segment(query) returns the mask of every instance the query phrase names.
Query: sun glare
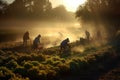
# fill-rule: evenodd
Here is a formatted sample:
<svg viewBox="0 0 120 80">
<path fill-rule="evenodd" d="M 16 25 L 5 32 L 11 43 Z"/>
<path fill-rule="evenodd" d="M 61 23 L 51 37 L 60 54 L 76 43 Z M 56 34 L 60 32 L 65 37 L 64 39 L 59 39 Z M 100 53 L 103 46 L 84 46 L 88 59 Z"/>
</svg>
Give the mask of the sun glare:
<svg viewBox="0 0 120 80">
<path fill-rule="evenodd" d="M 64 0 L 64 5 L 65 5 L 67 10 L 75 12 L 76 11 L 78 6 L 83 4 L 87 1 L 85 0 Z"/>
</svg>

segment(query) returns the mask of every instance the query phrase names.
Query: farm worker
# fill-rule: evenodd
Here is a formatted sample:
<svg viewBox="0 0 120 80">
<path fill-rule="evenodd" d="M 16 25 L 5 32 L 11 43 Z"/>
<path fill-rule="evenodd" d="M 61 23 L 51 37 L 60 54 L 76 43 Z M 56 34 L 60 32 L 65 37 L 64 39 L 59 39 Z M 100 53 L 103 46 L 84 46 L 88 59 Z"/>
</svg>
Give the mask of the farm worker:
<svg viewBox="0 0 120 80">
<path fill-rule="evenodd" d="M 61 42 L 60 47 L 61 50 L 64 50 L 69 47 L 69 43 L 68 45 L 69 41 L 70 43 L 69 38 L 67 38 Z"/>
<path fill-rule="evenodd" d="M 27 45 L 27 41 L 30 39 L 29 34 L 29 33 L 30 32 L 26 31 L 23 36 L 23 45 L 26 46 Z"/>
<path fill-rule="evenodd" d="M 89 42 L 90 38 L 90 34 L 86 29 L 85 34 L 86 34 L 86 38 Z"/>
<path fill-rule="evenodd" d="M 33 43 L 33 47 L 34 49 L 38 49 L 39 48 L 41 35 L 40 34 L 34 39 Z"/>
</svg>

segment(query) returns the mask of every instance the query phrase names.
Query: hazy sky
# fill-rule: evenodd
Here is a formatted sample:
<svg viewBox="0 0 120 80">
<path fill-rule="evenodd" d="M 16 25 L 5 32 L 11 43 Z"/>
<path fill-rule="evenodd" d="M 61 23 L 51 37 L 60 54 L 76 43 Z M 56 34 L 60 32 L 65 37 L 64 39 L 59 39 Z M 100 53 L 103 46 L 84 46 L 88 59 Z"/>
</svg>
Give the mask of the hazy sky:
<svg viewBox="0 0 120 80">
<path fill-rule="evenodd" d="M 84 3 L 85 3 L 86 0 L 49 0 L 52 2 L 52 6 L 55 7 L 59 5 L 64 5 L 68 11 L 70 11 L 75 12 L 78 6 Z"/>
<path fill-rule="evenodd" d="M 59 5 L 64 5 L 68 11 L 70 11 L 75 12 L 77 8 L 80 4 L 82 4 L 87 0 L 51 0 L 49 1 L 53 3 L 52 4 L 53 8 Z M 9 3 L 11 3 L 15 0 L 5 0 Z"/>
</svg>

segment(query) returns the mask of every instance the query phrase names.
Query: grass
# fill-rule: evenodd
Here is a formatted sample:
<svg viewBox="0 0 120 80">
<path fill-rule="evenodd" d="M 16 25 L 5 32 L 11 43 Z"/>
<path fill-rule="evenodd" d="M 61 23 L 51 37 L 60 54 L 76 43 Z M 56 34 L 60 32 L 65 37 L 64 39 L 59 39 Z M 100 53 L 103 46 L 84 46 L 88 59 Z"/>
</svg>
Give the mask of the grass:
<svg viewBox="0 0 120 80">
<path fill-rule="evenodd" d="M 69 77 L 74 80 L 75 79 L 74 77 L 76 76 L 82 79 L 82 80 L 86 80 L 86 77 L 87 75 L 88 79 L 94 80 L 92 79 L 98 76 L 106 70 L 107 70 L 109 66 L 118 60 L 120 56 L 119 51 L 117 48 L 113 48 L 112 46 L 96 47 L 87 46 L 83 52 L 79 52 L 71 51 L 71 55 L 62 57 L 60 56 L 64 54 L 60 54 L 59 51 L 59 47 L 54 47 L 46 49 L 44 49 L 40 51 L 35 51 L 28 49 L 28 51 L 26 46 L 26 48 L 22 48 L 21 46 L 14 46 L 11 48 L 5 48 L 0 50 L 0 80 L 69 80 Z M 25 51 L 27 50 L 27 52 Z"/>
</svg>

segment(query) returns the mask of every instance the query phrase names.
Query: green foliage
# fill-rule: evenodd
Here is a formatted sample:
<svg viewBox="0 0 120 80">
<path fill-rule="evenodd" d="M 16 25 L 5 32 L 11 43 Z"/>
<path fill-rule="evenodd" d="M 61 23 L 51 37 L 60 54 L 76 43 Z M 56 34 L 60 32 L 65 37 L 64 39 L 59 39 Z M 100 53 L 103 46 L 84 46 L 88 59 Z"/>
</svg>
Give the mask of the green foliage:
<svg viewBox="0 0 120 80">
<path fill-rule="evenodd" d="M 17 61 L 20 65 L 23 61 L 26 61 L 31 60 L 31 56 L 29 55 L 22 55 L 24 56 L 20 56 L 17 60 Z"/>
<path fill-rule="evenodd" d="M 39 68 L 38 67 L 35 67 L 31 68 L 28 72 L 28 74 L 31 80 L 35 80 L 33 79 L 38 80 L 40 79 L 45 80 L 46 76 L 46 72 L 43 70 L 39 70 Z M 33 76 L 33 74 L 34 74 L 34 75 Z"/>
<path fill-rule="evenodd" d="M 90 21 L 94 19 L 94 14 L 91 13 L 86 6 L 79 6 L 78 10 L 76 12 L 76 17 L 80 20 L 86 21 Z"/>
<path fill-rule="evenodd" d="M 25 69 L 30 69 L 34 67 L 35 66 L 39 66 L 41 64 L 37 61 L 27 61 L 23 62 L 23 65 Z"/>
<path fill-rule="evenodd" d="M 0 0 L 0 7 L 3 9 L 0 9 L 0 16 L 2 16 L 2 13 L 3 15 L 5 8 L 6 10 L 7 5 L 6 1 L 2 0 Z"/>
<path fill-rule="evenodd" d="M 7 64 L 6 62 L 6 67 L 10 69 L 15 69 L 18 65 L 16 61 L 12 60 L 10 60 Z"/>
<path fill-rule="evenodd" d="M 75 20 L 74 15 L 74 13 L 72 12 L 68 12 L 65 8 L 64 6 L 60 6 L 56 8 L 52 8 L 52 5 L 50 1 L 48 0 L 14 0 L 13 3 L 9 4 L 5 3 L 3 0 L 1 1 L 0 2 L 0 6 L 2 6 L 0 10 L 0 17 L 4 18 L 2 19 L 6 18 L 8 19 L 10 17 L 18 19 L 18 18 L 21 19 L 33 19 L 31 20 L 35 19 L 44 20 L 49 20 L 47 19 L 52 20 L 50 19 L 55 20 L 53 19 L 57 20 L 72 21 L 74 21 Z"/>
<path fill-rule="evenodd" d="M 29 62 L 25 62 L 23 66 L 24 66 L 25 69 L 29 69 L 33 67 L 33 65 Z"/>
<path fill-rule="evenodd" d="M 28 73 L 27 71 L 28 70 L 23 67 L 19 66 L 20 67 L 15 68 L 14 73 L 18 74 L 22 76 L 26 77 Z"/>
<path fill-rule="evenodd" d="M 120 1 L 116 0 L 104 0 L 98 1 L 100 0 L 96 0 L 90 1 L 92 0 L 87 0 L 87 2 L 84 6 L 80 6 L 76 14 L 77 14 L 77 17 L 81 17 L 79 16 L 86 18 L 87 19 L 88 18 L 89 21 L 89 18 L 87 17 L 86 16 L 87 14 L 91 16 L 91 18 L 95 18 L 94 19 L 99 17 L 96 16 L 100 16 L 101 18 L 108 19 L 112 19 L 110 18 L 115 19 L 116 16 L 114 17 L 112 16 L 116 15 L 117 12 L 117 10 L 115 11 L 113 10 L 117 9 L 118 9 L 118 8 L 120 5 L 119 6 L 120 2 Z M 118 12 L 117 17 L 119 15 L 120 15 Z"/>
<path fill-rule="evenodd" d="M 60 64 L 65 63 L 65 60 L 61 58 L 58 56 L 54 56 L 52 57 L 47 59 L 45 63 L 45 64 L 49 64 L 55 66 L 59 65 Z"/>
<path fill-rule="evenodd" d="M 17 62 L 20 64 L 22 64 L 23 61 L 39 61 L 40 62 L 45 61 L 45 56 L 41 54 L 31 54 L 29 55 L 23 55 L 19 57 L 18 56 Z"/>
<path fill-rule="evenodd" d="M 59 73 L 62 75 L 68 74 L 69 72 L 70 66 L 67 64 L 65 64 L 61 63 L 60 65 L 59 63 L 57 67 L 59 68 Z"/>
<path fill-rule="evenodd" d="M 84 5 L 80 5 L 77 11 L 76 12 L 76 17 L 80 20 L 78 21 L 82 21 L 83 24 L 90 23 L 92 22 L 92 24 L 96 25 L 92 27 L 95 27 L 99 32 L 99 28 L 101 31 L 101 24 L 105 30 L 106 28 L 106 31 L 111 35 L 106 35 L 108 36 L 112 39 L 120 28 L 120 21 L 119 23 L 120 19 L 119 21 L 120 17 L 119 19 L 120 15 L 119 9 L 120 5 L 120 1 L 118 0 L 94 0 L 90 1 L 92 0 L 87 0 L 86 4 Z M 87 28 L 89 29 L 88 26 Z M 112 35 L 111 33 L 112 31 Z"/>
<path fill-rule="evenodd" d="M 0 67 L 0 80 L 8 80 L 13 77 L 16 75 L 12 72 L 12 71 L 5 67 Z"/>
<path fill-rule="evenodd" d="M 43 15 L 43 13 L 47 11 L 49 9 L 50 10 L 52 8 L 50 2 L 46 0 L 24 0 L 26 1 L 22 0 L 15 0 L 13 3 L 7 6 L 6 14 L 8 15 L 20 17 L 21 15 L 21 17 L 25 17 L 31 15 L 37 16 L 35 15 L 39 16 Z"/>
<path fill-rule="evenodd" d="M 11 80 L 29 80 L 31 79 L 27 78 L 18 77 L 17 76 L 10 79 Z"/>
<path fill-rule="evenodd" d="M 79 70 L 79 66 L 78 63 L 72 62 L 70 62 L 70 67 L 71 71 L 76 72 Z"/>
<path fill-rule="evenodd" d="M 9 80 L 7 79 L 14 80 L 57 80 L 62 79 L 63 76 L 67 76 L 70 75 L 74 76 L 78 75 L 80 76 L 85 75 L 91 75 L 91 77 L 95 76 L 92 74 L 96 74 L 95 75 L 101 72 L 104 72 L 107 68 L 109 66 L 114 62 L 119 59 L 118 55 L 120 54 L 118 53 L 113 53 L 113 47 L 111 50 L 111 47 L 103 47 L 98 49 L 89 48 L 90 52 L 88 51 L 82 53 L 74 54 L 74 52 L 69 56 L 65 58 L 61 58 L 60 55 L 56 54 L 57 55 L 49 55 L 42 53 L 44 54 L 32 53 L 31 54 L 25 53 L 21 53 L 15 52 L 17 53 L 10 52 L 12 54 L 9 54 L 9 52 L 4 52 L 6 53 L 2 55 L 0 55 L 1 63 L 2 67 L 0 67 L 0 80 Z M 84 54 L 84 56 L 81 56 L 81 54 Z M 54 51 L 54 48 L 51 49 Z"/>
<path fill-rule="evenodd" d="M 45 56 L 41 54 L 32 54 L 31 56 L 34 61 L 40 61 L 38 62 L 45 61 Z"/>
<path fill-rule="evenodd" d="M 38 66 L 39 64 L 39 62 L 37 61 L 31 61 L 30 63 L 35 66 Z"/>
<path fill-rule="evenodd" d="M 47 70 L 47 75 L 46 76 L 47 80 L 50 80 L 48 79 L 53 80 L 57 77 L 57 72 L 54 70 Z"/>
<path fill-rule="evenodd" d="M 88 62 L 87 64 L 86 60 L 82 60 L 78 58 L 79 59 L 75 59 L 71 60 L 69 64 L 70 64 L 70 67 L 71 73 L 75 75 L 76 74 L 78 74 L 83 73 L 83 75 L 88 67 Z"/>
</svg>

